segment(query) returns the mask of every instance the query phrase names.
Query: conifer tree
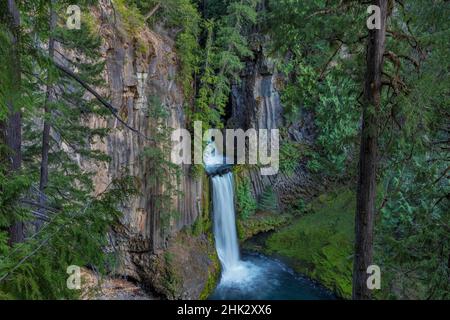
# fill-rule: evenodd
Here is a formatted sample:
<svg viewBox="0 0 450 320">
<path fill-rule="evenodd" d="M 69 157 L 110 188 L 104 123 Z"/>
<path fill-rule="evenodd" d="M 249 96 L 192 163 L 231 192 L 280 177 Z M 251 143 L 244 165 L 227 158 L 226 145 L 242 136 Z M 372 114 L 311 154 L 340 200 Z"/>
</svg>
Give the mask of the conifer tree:
<svg viewBox="0 0 450 320">
<path fill-rule="evenodd" d="M 2 66 L 1 76 L 6 80 L 0 82 L 1 106 L 1 121 L 11 114 L 8 108 L 9 101 L 22 106 L 23 140 L 20 155 L 23 159 L 22 172 L 11 171 L 7 160 L 12 151 L 2 146 L 2 160 L 0 170 L 0 248 L 0 296 L 10 298 L 61 298 L 75 297 L 77 293 L 67 289 L 65 269 L 71 264 L 82 266 L 93 266 L 103 272 L 115 266 L 103 250 L 108 240 L 107 233 L 112 224 L 117 223 L 121 213 L 118 209 L 127 199 L 135 194 L 133 178 L 126 172 L 118 172 L 109 186 L 101 194 L 94 194 L 93 172 L 87 172 L 80 167 L 80 159 L 95 161 L 105 161 L 109 159 L 106 155 L 90 148 L 90 143 L 93 139 L 106 137 L 108 129 L 90 129 L 87 121 L 91 116 L 105 117 L 111 114 L 118 117 L 113 108 L 92 87 L 102 85 L 101 72 L 105 63 L 98 59 L 100 41 L 89 14 L 84 17 L 81 30 L 67 30 L 63 19 L 56 19 L 57 12 L 64 12 L 69 2 L 52 0 L 43 2 L 21 2 L 17 10 L 37 13 L 24 19 L 22 28 L 17 29 L 21 41 L 18 53 L 14 53 L 10 45 L 13 41 L 8 24 L 1 22 L 0 36 L 7 41 L 0 42 L 0 53 L 12 63 Z M 17 225 L 17 221 L 26 226 L 23 235 L 27 237 L 24 242 L 13 246 L 7 245 L 8 236 L 4 229 Z M 30 227 L 30 221 L 41 220 L 42 227 L 37 231 Z M 12 76 L 19 61 L 21 82 Z M 79 2 L 83 12 L 88 13 L 90 2 Z M 94 94 L 95 99 L 87 98 L 87 90 Z"/>
<path fill-rule="evenodd" d="M 221 120 L 231 89 L 232 82 L 238 81 L 239 75 L 244 67 L 243 59 L 251 57 L 253 53 L 249 48 L 247 37 L 250 26 L 255 25 L 257 17 L 256 6 L 259 1 L 253 0 L 243 0 L 241 1 L 231 1 L 227 4 L 226 11 L 226 15 L 218 18 L 212 17 L 205 23 L 206 35 L 206 43 L 204 51 L 204 64 L 202 68 L 202 73 L 200 77 L 200 85 L 194 113 L 194 120 L 198 120 L 202 121 L 205 128 L 211 126 L 217 128 L 222 126 Z"/>
<path fill-rule="evenodd" d="M 276 195 L 272 187 L 268 185 L 260 197 L 259 202 L 259 210 L 269 212 L 273 213 L 277 213 L 279 209 L 278 200 Z"/>
<path fill-rule="evenodd" d="M 12 79 L 7 81 L 12 85 L 5 90 L 11 89 L 9 96 L 6 102 L 7 108 L 7 119 L 3 125 L 4 131 L 3 136 L 7 147 L 6 166 L 10 170 L 9 174 L 17 173 L 21 169 L 22 161 L 22 154 L 21 150 L 22 138 L 22 117 L 20 109 L 22 106 L 18 103 L 21 89 L 21 61 L 20 50 L 21 42 L 20 29 L 21 27 L 19 10 L 14 0 L 8 0 L 6 4 L 7 8 L 3 8 L 7 14 L 1 18 L 6 20 L 10 38 L 9 44 L 11 45 L 10 53 L 8 54 L 10 66 L 9 73 L 4 74 Z M 17 217 L 12 217 L 13 222 L 10 228 L 10 243 L 12 244 L 23 241 L 23 222 Z"/>
<path fill-rule="evenodd" d="M 382 80 L 387 18 L 387 0 L 379 0 L 374 3 L 380 8 L 380 29 L 375 28 L 369 31 L 369 36 L 366 56 L 367 66 L 365 78 L 363 114 L 359 166 L 358 186 L 357 193 L 357 204 L 355 224 L 355 253 L 353 275 L 353 299 L 370 299 L 371 295 L 371 291 L 367 284 L 367 273 L 368 267 L 373 263 L 373 240 L 375 213 L 376 187 L 376 175 L 378 163 L 378 130 L 377 125 L 379 121 L 377 114 L 379 114 L 381 108 Z"/>
</svg>

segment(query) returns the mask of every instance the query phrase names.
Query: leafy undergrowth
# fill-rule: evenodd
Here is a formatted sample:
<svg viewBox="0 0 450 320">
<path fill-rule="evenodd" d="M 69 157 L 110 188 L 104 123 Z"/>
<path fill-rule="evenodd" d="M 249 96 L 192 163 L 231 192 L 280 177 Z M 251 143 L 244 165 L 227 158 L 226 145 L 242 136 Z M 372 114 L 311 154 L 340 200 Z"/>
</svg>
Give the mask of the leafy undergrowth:
<svg viewBox="0 0 450 320">
<path fill-rule="evenodd" d="M 352 269 L 355 201 L 354 193 L 347 189 L 342 189 L 333 194 L 326 194 L 319 197 L 312 203 L 312 212 L 304 216 L 289 226 L 274 233 L 267 239 L 266 248 L 267 253 L 283 256 L 291 260 L 293 268 L 297 271 L 306 274 L 336 292 L 340 297 L 351 298 Z"/>
</svg>

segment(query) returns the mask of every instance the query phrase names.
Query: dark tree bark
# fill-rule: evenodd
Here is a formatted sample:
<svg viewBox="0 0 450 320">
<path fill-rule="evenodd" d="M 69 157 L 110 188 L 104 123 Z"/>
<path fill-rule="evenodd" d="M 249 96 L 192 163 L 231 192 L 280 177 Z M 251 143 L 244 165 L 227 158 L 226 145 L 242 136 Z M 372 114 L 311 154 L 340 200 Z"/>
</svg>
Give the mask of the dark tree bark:
<svg viewBox="0 0 450 320">
<path fill-rule="evenodd" d="M 368 41 L 366 58 L 367 68 L 365 78 L 363 116 L 359 165 L 359 175 L 357 189 L 357 204 L 355 222 L 355 254 L 353 270 L 353 299 L 370 299 L 371 293 L 367 285 L 367 268 L 372 264 L 373 254 L 373 235 L 375 208 L 376 186 L 377 151 L 377 115 L 380 109 L 380 105 L 382 85 L 383 58 L 385 47 L 385 41 L 387 10 L 387 4 L 388 0 L 376 0 L 374 4 L 380 7 L 381 11 L 381 28 L 370 30 Z"/>
<path fill-rule="evenodd" d="M 40 182 L 39 186 L 40 196 L 40 204 L 44 207 L 46 203 L 45 190 L 48 184 L 48 158 L 49 152 L 50 130 L 50 124 L 48 119 L 50 118 L 51 112 L 49 105 L 53 100 L 53 87 L 48 78 L 47 81 L 46 96 L 44 104 L 44 111 L 45 115 L 42 139 L 41 161 L 40 174 Z M 54 49 L 55 41 L 53 35 L 56 26 L 57 18 L 56 13 L 54 7 L 57 0 L 50 0 L 49 36 L 48 48 L 49 54 L 49 58 L 52 59 L 54 58 Z M 37 221 L 37 227 L 39 228 L 41 222 Z"/>
<path fill-rule="evenodd" d="M 21 135 L 21 117 L 20 106 L 14 104 L 16 102 L 12 100 L 8 102 L 9 114 L 6 125 L 6 132 L 5 136 L 6 144 L 10 150 L 11 153 L 9 159 L 10 167 L 12 173 L 19 170 L 22 162 L 21 147 L 22 138 Z M 20 17 L 18 9 L 14 0 L 7 0 L 8 16 L 8 23 L 12 39 L 11 48 L 12 80 L 14 87 L 13 89 L 17 95 L 20 93 L 21 73 L 20 55 L 19 51 L 20 31 Z M 23 222 L 15 222 L 10 228 L 10 244 L 11 244 L 23 241 L 24 237 L 23 230 Z"/>
</svg>

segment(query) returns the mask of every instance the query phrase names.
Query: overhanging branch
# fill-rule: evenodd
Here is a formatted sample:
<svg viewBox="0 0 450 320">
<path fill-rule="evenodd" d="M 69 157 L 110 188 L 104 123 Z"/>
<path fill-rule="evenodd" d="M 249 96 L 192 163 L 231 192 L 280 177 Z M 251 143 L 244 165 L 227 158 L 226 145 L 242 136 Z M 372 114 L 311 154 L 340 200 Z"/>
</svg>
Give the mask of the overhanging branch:
<svg viewBox="0 0 450 320">
<path fill-rule="evenodd" d="M 117 113 L 117 109 L 115 108 L 107 101 L 94 89 L 77 75 L 68 68 L 55 62 L 54 61 L 55 66 L 61 71 L 76 81 L 84 88 L 88 91 L 105 107 L 106 107 L 119 122 L 128 129 L 144 138 L 144 139 L 152 141 L 152 139 L 146 137 L 143 133 L 127 124 Z"/>
<path fill-rule="evenodd" d="M 161 3 L 159 3 L 145 16 L 144 21 L 147 21 L 150 17 L 154 15 L 159 8 L 161 7 Z"/>
</svg>

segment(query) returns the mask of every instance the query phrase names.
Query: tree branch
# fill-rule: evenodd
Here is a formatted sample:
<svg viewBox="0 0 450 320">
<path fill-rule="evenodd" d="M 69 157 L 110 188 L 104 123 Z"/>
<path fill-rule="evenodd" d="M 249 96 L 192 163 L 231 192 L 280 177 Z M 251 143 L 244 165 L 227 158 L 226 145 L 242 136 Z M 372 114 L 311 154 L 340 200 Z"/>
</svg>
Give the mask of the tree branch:
<svg viewBox="0 0 450 320">
<path fill-rule="evenodd" d="M 124 120 L 119 117 L 117 109 L 115 108 L 107 101 L 95 90 L 85 82 L 77 75 L 69 69 L 61 65 L 54 61 L 55 66 L 61 71 L 76 81 L 84 88 L 92 94 L 102 105 L 106 107 L 119 122 L 127 128 L 132 131 L 136 133 L 145 139 L 150 141 L 154 140 L 147 137 L 142 133 L 138 130 L 128 125 Z"/>
<path fill-rule="evenodd" d="M 330 57 L 326 63 L 324 67 L 323 67 L 319 77 L 319 81 L 322 81 L 325 73 L 328 68 L 328 67 L 333 60 L 334 58 L 339 52 L 343 45 L 343 41 L 342 43 L 341 41 L 339 45 L 333 54 Z"/>
<path fill-rule="evenodd" d="M 145 16 L 144 21 L 147 21 L 150 17 L 154 15 L 159 8 L 161 7 L 161 3 L 159 3 Z"/>
</svg>

